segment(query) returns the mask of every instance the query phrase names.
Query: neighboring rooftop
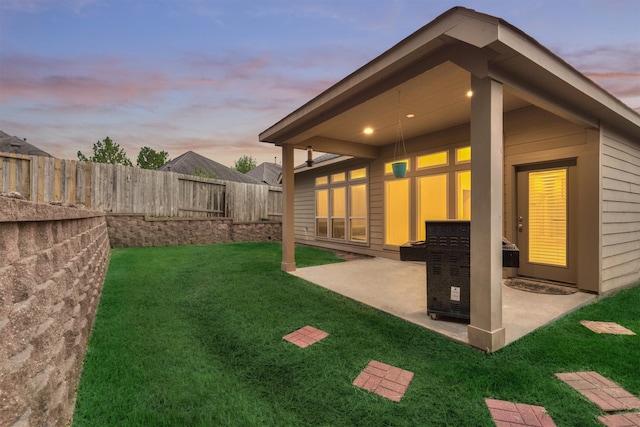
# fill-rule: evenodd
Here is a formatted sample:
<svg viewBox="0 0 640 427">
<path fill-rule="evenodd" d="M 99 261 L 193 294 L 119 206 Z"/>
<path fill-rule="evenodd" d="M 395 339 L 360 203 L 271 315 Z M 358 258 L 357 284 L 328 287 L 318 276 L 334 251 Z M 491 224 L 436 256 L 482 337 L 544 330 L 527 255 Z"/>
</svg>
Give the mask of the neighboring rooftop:
<svg viewBox="0 0 640 427">
<path fill-rule="evenodd" d="M 163 165 L 157 170 L 164 171 L 169 171 L 189 175 L 193 175 L 197 172 L 201 172 L 207 174 L 213 174 L 215 179 L 256 184 L 262 184 L 262 182 L 205 157 L 192 151 L 188 151 Z"/>
<path fill-rule="evenodd" d="M 316 167 L 325 166 L 336 163 L 348 160 L 354 158 L 351 156 L 346 156 L 337 154 L 329 153 L 325 153 L 313 159 L 313 164 L 310 166 L 305 162 L 298 165 L 294 167 L 294 173 L 302 172 Z"/>
<path fill-rule="evenodd" d="M 51 157 L 52 156 L 35 146 L 18 137 L 10 135 L 0 130 L 0 152 L 20 154 L 36 156 Z"/>
<path fill-rule="evenodd" d="M 247 172 L 245 175 L 249 176 L 269 185 L 277 186 L 281 185 L 281 178 L 282 170 L 281 165 L 274 163 L 268 162 L 270 163 L 264 162 L 253 169 Z"/>
</svg>

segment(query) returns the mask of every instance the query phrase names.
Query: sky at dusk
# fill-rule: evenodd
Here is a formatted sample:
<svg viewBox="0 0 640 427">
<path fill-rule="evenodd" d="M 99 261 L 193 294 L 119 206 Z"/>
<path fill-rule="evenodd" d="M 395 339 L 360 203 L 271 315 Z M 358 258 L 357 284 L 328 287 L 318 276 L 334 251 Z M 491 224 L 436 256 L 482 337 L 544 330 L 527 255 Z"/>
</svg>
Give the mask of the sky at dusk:
<svg viewBox="0 0 640 427">
<path fill-rule="evenodd" d="M 244 154 L 263 162 L 281 161 L 279 148 L 257 141 L 259 133 L 452 7 L 463 6 L 501 18 L 525 32 L 635 110 L 640 112 L 640 0 L 187 0 L 0 0 L 0 130 L 24 139 L 58 158 L 77 159 L 77 150 L 91 156 L 93 143 L 108 136 L 123 147 L 134 163 L 141 146 L 167 151 L 172 159 L 189 149 L 231 167 Z"/>
</svg>

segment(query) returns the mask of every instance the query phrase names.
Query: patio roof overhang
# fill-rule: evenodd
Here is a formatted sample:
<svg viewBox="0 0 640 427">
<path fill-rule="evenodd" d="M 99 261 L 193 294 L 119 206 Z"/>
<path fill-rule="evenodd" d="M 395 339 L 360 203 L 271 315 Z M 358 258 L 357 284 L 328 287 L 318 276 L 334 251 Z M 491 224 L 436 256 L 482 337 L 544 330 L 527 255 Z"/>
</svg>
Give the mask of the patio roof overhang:
<svg viewBox="0 0 640 427">
<path fill-rule="evenodd" d="M 504 84 L 504 112 L 534 105 L 586 127 L 598 128 L 601 120 L 625 134 L 636 135 L 640 126 L 640 115 L 608 93 L 526 34 L 500 19 L 463 8 L 453 8 L 261 133 L 259 140 L 280 146 L 289 145 L 302 149 L 311 146 L 317 151 L 364 158 L 378 158 L 380 147 L 394 142 L 399 112 L 416 114 L 413 120 L 402 122 L 406 140 L 470 121 L 470 102 L 466 94 L 470 87 L 470 76 L 488 77 Z M 363 133 L 364 127 L 373 127 L 374 133 L 368 136 Z"/>
</svg>

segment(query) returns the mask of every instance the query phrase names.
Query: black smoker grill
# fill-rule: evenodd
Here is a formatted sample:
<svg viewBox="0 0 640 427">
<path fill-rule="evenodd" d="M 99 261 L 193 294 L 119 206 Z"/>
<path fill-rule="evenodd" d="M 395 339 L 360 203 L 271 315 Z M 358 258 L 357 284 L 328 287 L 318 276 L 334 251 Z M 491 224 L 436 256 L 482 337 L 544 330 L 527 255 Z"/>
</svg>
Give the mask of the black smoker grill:
<svg viewBox="0 0 640 427">
<path fill-rule="evenodd" d="M 435 319 L 440 315 L 463 319 L 470 322 L 470 221 L 449 221 L 426 221 L 426 257 L 427 279 L 427 314 Z"/>
<path fill-rule="evenodd" d="M 439 315 L 470 320 L 470 221 L 445 220 L 443 221 L 426 221 L 426 240 L 406 243 L 400 247 L 400 257 L 402 261 L 426 261 L 427 275 L 427 314 L 434 319 Z M 502 255 L 503 267 L 519 268 L 519 250 L 516 245 L 503 238 L 502 243 Z"/>
</svg>

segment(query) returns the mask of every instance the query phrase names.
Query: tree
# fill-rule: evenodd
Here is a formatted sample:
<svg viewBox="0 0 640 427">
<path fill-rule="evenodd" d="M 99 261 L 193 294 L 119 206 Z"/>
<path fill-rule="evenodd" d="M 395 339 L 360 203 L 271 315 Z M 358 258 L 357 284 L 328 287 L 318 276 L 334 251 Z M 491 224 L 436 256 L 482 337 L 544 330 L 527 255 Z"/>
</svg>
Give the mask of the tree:
<svg viewBox="0 0 640 427">
<path fill-rule="evenodd" d="M 257 165 L 256 159 L 248 155 L 244 155 L 238 159 L 235 163 L 235 168 L 238 172 L 245 173 L 255 168 Z"/>
<path fill-rule="evenodd" d="M 144 169 L 156 170 L 169 161 L 167 151 L 162 151 L 158 152 L 151 148 L 146 146 L 141 148 L 137 158 L 137 166 Z"/>
<path fill-rule="evenodd" d="M 116 143 L 115 143 L 107 136 L 103 141 L 99 141 L 93 145 L 93 151 L 94 155 L 88 158 L 80 151 L 77 152 L 78 159 L 85 162 L 89 161 L 90 162 L 116 164 L 121 164 L 127 166 L 132 166 L 132 162 L 126 155 L 125 151 Z"/>
<path fill-rule="evenodd" d="M 214 179 L 216 178 L 216 174 L 212 172 L 206 172 L 204 168 L 198 165 L 194 165 L 194 171 L 193 175 L 198 177 L 205 178 Z"/>
</svg>

